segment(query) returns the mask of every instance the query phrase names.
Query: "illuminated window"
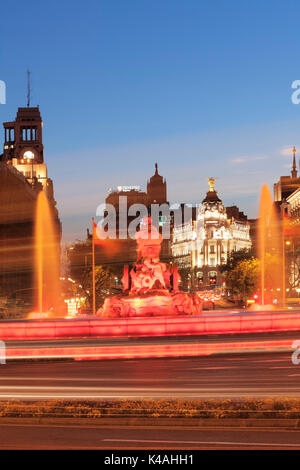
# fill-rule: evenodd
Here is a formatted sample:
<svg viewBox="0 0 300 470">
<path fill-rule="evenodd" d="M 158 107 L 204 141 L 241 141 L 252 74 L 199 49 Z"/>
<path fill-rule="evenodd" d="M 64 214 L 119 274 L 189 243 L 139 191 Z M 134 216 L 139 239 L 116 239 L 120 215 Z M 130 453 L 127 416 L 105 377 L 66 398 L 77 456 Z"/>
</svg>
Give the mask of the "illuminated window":
<svg viewBox="0 0 300 470">
<path fill-rule="evenodd" d="M 209 274 L 209 283 L 212 284 L 216 284 L 217 276 L 217 272 L 215 271 L 210 271 Z"/>
<path fill-rule="evenodd" d="M 35 127 L 22 127 L 21 130 L 21 137 L 22 141 L 33 141 L 37 140 L 37 128 Z"/>
<path fill-rule="evenodd" d="M 24 152 L 23 157 L 25 159 L 33 160 L 34 158 L 34 154 L 33 152 L 28 150 L 29 151 Z"/>
</svg>

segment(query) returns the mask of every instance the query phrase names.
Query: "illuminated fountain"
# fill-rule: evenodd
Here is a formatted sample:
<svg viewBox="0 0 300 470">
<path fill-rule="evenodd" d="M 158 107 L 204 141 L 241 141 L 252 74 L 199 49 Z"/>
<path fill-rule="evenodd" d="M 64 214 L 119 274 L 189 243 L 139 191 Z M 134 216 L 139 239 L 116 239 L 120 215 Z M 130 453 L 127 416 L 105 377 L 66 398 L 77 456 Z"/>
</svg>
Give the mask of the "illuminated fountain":
<svg viewBox="0 0 300 470">
<path fill-rule="evenodd" d="M 97 315 L 101 317 L 108 317 L 112 318 L 121 317 L 168 316 L 172 316 L 182 314 L 187 314 L 194 315 L 202 313 L 202 302 L 200 298 L 197 294 L 189 294 L 178 290 L 178 284 L 180 280 L 176 265 L 171 266 L 165 263 L 160 262 L 159 256 L 161 248 L 162 237 L 155 226 L 151 225 L 151 218 L 143 220 L 140 231 L 136 233 L 135 237 L 137 242 L 137 261 L 129 273 L 128 265 L 124 267 L 124 274 L 122 279 L 123 289 L 123 293 L 105 300 L 103 307 L 98 310 Z"/>
<path fill-rule="evenodd" d="M 35 311 L 29 314 L 29 318 L 43 318 L 63 316 L 58 313 L 62 311 L 61 299 L 60 278 L 60 258 L 59 237 L 55 226 L 53 217 L 47 197 L 43 191 L 39 192 L 37 200 L 35 224 L 34 242 L 35 262 Z"/>
<path fill-rule="evenodd" d="M 256 314 L 245 312 L 241 314 L 234 311 L 202 315 L 202 301 L 199 294 L 187 294 L 178 290 L 179 278 L 176 267 L 160 262 L 159 257 L 162 239 L 155 227 L 150 227 L 149 222 L 142 225 L 141 231 L 136 234 L 138 256 L 137 261 L 131 270 L 125 266 L 123 280 L 123 293 L 105 300 L 103 307 L 97 312 L 98 318 L 66 319 L 51 322 L 14 320 L 0 323 L 0 338 L 10 340 L 97 337 L 123 337 L 183 335 L 232 334 L 279 331 L 298 331 L 300 327 L 300 316 L 298 312 L 286 313 L 270 311 Z M 272 201 L 268 188 L 264 186 L 262 194 L 260 229 L 260 251 L 263 268 L 261 278 L 263 297 L 258 310 L 268 310 L 266 303 L 273 300 L 267 288 L 280 289 L 280 278 L 279 273 L 282 266 L 280 254 L 280 238 L 279 223 L 276 217 L 272 215 Z M 143 344 L 137 349 L 136 345 L 129 348 L 101 345 L 86 351 L 85 347 L 68 349 L 68 356 L 62 357 L 94 358 L 163 357 L 189 355 L 210 354 L 215 351 L 225 351 L 225 347 L 232 351 L 233 343 L 229 346 L 222 342 L 212 351 L 209 344 L 204 344 L 204 349 L 199 349 L 199 344 L 174 344 L 174 350 L 170 353 L 170 345 L 158 343 L 156 348 L 149 344 Z M 55 253 L 59 252 L 54 230 L 51 237 L 44 239 L 47 233 L 40 224 L 42 219 L 38 219 L 36 234 L 40 237 L 36 247 L 38 267 L 37 281 L 39 286 L 37 300 L 37 310 L 33 318 L 42 318 L 46 309 L 56 308 L 60 313 L 59 305 L 58 262 L 55 269 L 51 268 L 52 280 L 46 279 L 45 266 L 49 261 L 42 247 L 56 246 Z M 11 357 L 29 356 L 36 355 L 32 348 L 22 349 L 18 348 L 10 349 Z M 272 346 L 277 350 L 279 346 L 291 348 L 289 340 L 281 340 Z M 260 342 L 260 348 L 270 351 L 270 342 Z M 42 218 L 48 212 L 41 202 L 40 210 Z M 48 351 L 42 351 L 42 356 L 47 357 Z M 62 354 L 61 346 L 55 353 Z M 54 355 L 54 350 L 51 346 L 50 354 Z"/>
<path fill-rule="evenodd" d="M 270 309 L 274 303 L 280 302 L 284 303 L 284 291 L 285 287 L 284 282 L 282 251 L 282 231 L 279 217 L 275 209 L 270 191 L 267 185 L 263 185 L 261 192 L 259 212 L 258 231 L 258 255 L 260 262 L 261 269 L 260 274 L 260 304 L 263 310 Z"/>
</svg>

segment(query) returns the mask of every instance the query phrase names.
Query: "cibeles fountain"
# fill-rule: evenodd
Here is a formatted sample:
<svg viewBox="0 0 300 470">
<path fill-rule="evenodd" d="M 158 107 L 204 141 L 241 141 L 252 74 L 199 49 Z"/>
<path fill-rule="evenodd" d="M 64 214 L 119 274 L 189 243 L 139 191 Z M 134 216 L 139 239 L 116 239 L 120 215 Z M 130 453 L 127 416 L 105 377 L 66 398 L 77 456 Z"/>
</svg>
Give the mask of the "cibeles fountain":
<svg viewBox="0 0 300 470">
<path fill-rule="evenodd" d="M 122 293 L 106 299 L 103 305 L 98 311 L 96 316 L 103 318 L 120 318 L 189 315 L 198 315 L 202 313 L 203 302 L 207 296 L 207 292 L 196 291 L 192 294 L 179 290 L 180 278 L 176 264 L 168 264 L 160 261 L 160 255 L 163 238 L 156 227 L 151 222 L 151 217 L 142 219 L 140 230 L 135 235 L 137 246 L 137 260 L 131 269 L 125 264 L 122 281 L 123 287 Z M 35 310 L 29 314 L 28 319 L 35 319 L 64 318 L 66 314 L 60 288 L 59 238 L 56 232 L 52 215 L 46 195 L 41 191 L 37 199 L 35 231 L 35 289 L 36 295 Z M 271 195 L 268 187 L 264 185 L 261 192 L 258 231 L 258 253 L 260 261 L 260 276 L 259 289 L 260 297 L 259 302 L 251 306 L 251 310 L 268 310 L 276 308 L 273 301 L 274 294 L 283 304 L 284 284 L 284 272 L 282 252 L 282 229 L 278 215 L 275 210 Z"/>
<path fill-rule="evenodd" d="M 140 231 L 135 234 L 137 246 L 137 261 L 131 268 L 125 266 L 122 280 L 123 292 L 107 299 L 97 313 L 88 317 L 67 318 L 62 305 L 59 284 L 59 241 L 55 231 L 48 223 L 52 217 L 47 207 L 47 201 L 42 193 L 38 199 L 36 229 L 36 272 L 37 294 L 35 311 L 25 320 L 4 321 L 0 323 L 1 339 L 50 339 L 80 337 L 127 337 L 247 333 L 300 328 L 300 320 L 298 312 L 274 312 L 274 303 L 272 297 L 275 289 L 277 299 L 281 290 L 280 285 L 284 280 L 284 271 L 280 256 L 280 245 L 283 249 L 284 238 L 277 218 L 272 216 L 273 203 L 268 190 L 263 188 L 259 236 L 261 258 L 261 288 L 262 298 L 256 312 L 242 312 L 231 311 L 202 314 L 202 305 L 208 294 L 204 292 L 187 293 L 179 290 L 180 279 L 176 265 L 160 262 L 161 245 L 163 241 L 162 236 L 148 218 L 143 221 Z M 209 344 L 199 351 L 199 343 L 193 346 L 176 344 L 170 350 L 170 344 L 158 344 L 157 348 L 152 345 L 132 346 L 130 354 L 124 346 L 100 346 L 91 352 L 74 348 L 67 353 L 73 357 L 113 358 L 128 357 L 164 357 L 188 355 L 210 354 L 218 349 Z M 18 347 L 13 354 L 33 355 L 31 347 L 25 352 Z M 47 349 L 40 354 L 48 354 Z M 56 354 L 62 354 L 60 348 Z"/>
<path fill-rule="evenodd" d="M 144 218 L 141 224 L 141 229 L 135 235 L 137 246 L 137 260 L 130 271 L 128 266 L 124 266 L 124 272 L 122 280 L 123 290 L 121 294 L 106 299 L 103 306 L 97 311 L 97 316 L 110 318 L 127 317 L 166 316 L 183 315 L 196 315 L 202 313 L 202 302 L 197 293 L 193 294 L 185 293 L 178 289 L 180 278 L 176 265 L 170 265 L 160 261 L 160 255 L 162 240 L 162 236 L 157 229 L 151 222 L 151 218 Z"/>
</svg>

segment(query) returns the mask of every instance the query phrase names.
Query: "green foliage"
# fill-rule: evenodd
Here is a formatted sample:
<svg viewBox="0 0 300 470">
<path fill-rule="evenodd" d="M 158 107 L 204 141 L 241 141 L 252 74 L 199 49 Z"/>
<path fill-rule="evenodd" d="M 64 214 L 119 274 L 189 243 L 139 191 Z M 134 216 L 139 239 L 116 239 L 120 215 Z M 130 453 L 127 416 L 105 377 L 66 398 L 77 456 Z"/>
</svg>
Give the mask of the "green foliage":
<svg viewBox="0 0 300 470">
<path fill-rule="evenodd" d="M 225 272 L 225 276 L 227 288 L 240 299 L 244 301 L 250 296 L 254 294 L 257 289 L 259 280 L 259 275 L 260 269 L 259 262 L 256 258 L 251 258 L 238 261 L 232 269 Z"/>
<path fill-rule="evenodd" d="M 253 250 L 242 249 L 237 251 L 232 251 L 228 257 L 227 262 L 226 264 L 220 266 L 220 270 L 223 274 L 224 273 L 228 272 L 234 269 L 239 262 L 242 261 L 251 259 L 255 258 L 255 254 Z"/>
<path fill-rule="evenodd" d="M 181 281 L 179 285 L 179 289 L 186 292 L 191 285 L 192 273 L 191 269 L 189 268 L 179 268 L 179 272 L 181 279 Z"/>
<path fill-rule="evenodd" d="M 240 300 L 245 301 L 248 297 L 253 295 L 257 289 L 259 280 L 260 267 L 260 263 L 255 257 L 253 250 L 241 249 L 243 250 L 234 251 L 228 256 L 227 263 L 220 267 L 220 271 L 224 274 L 227 288 L 230 292 Z"/>
</svg>

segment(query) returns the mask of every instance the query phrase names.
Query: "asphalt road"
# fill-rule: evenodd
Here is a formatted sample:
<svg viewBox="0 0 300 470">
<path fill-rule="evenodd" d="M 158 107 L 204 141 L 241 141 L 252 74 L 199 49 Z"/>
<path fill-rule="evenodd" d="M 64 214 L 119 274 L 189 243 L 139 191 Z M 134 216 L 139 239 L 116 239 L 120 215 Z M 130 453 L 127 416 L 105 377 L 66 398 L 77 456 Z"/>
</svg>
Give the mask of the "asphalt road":
<svg viewBox="0 0 300 470">
<path fill-rule="evenodd" d="M 73 399 L 157 398 L 234 398 L 279 396 L 294 397 L 300 395 L 300 365 L 293 365 L 290 353 L 246 354 L 223 355 L 181 359 L 152 359 L 89 361 L 24 362 L 9 362 L 5 365 L 0 365 L 0 399 L 10 400 L 21 399 Z"/>
<path fill-rule="evenodd" d="M 9 363 L 0 366 L 0 399 L 11 400 L 55 399 L 59 398 L 73 399 L 153 398 L 197 398 L 204 397 L 231 398 L 279 396 L 300 396 L 300 367 L 292 364 L 290 354 L 286 353 L 230 355 L 182 359 L 165 359 L 92 361 L 22 362 Z M 170 427 L 122 426 L 113 426 L 50 424 L 10 424 L 0 423 L 0 449 L 180 449 L 300 449 L 300 430 L 283 429 L 227 428 Z"/>
<path fill-rule="evenodd" d="M 107 426 L 103 427 L 95 426 L 41 425 L 4 425 L 0 426 L 0 449 L 112 449 L 106 455 L 110 457 L 113 450 L 127 449 L 192 449 L 250 449 L 295 450 L 300 449 L 300 431 L 290 430 L 246 429 L 222 429 L 187 427 L 183 428 L 165 427 L 121 427 Z M 101 464 L 101 458 L 105 458 L 106 454 L 98 458 Z M 137 463 L 136 467 L 141 466 Z"/>
</svg>

